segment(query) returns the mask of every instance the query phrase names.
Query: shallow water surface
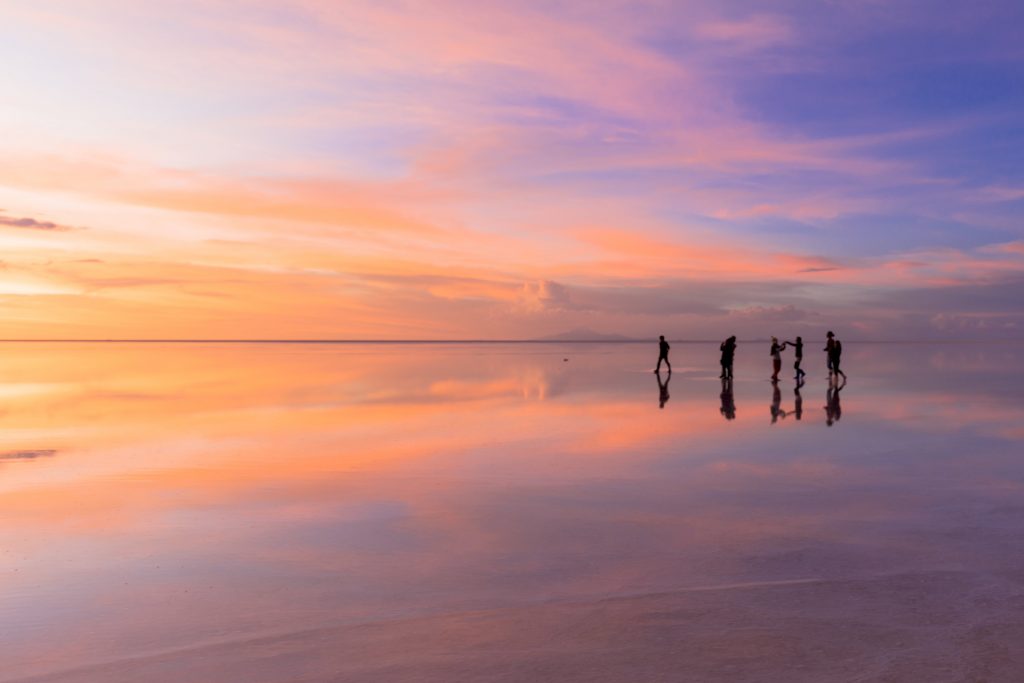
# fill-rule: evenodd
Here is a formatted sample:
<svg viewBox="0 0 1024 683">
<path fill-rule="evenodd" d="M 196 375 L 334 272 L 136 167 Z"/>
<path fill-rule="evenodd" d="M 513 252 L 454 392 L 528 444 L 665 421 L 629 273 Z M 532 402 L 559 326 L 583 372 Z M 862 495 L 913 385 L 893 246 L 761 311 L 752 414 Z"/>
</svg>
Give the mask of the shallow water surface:
<svg viewBox="0 0 1024 683">
<path fill-rule="evenodd" d="M 797 392 L 789 376 L 773 388 L 767 344 L 740 344 L 732 391 L 719 381 L 715 345 L 673 343 L 673 376 L 651 374 L 656 347 L 632 344 L 9 344 L 0 348 L 0 681 L 271 681 L 1024 680 L 1024 347 L 1013 345 L 846 345 L 846 386 L 830 389 L 818 345 L 807 343 L 807 383 Z"/>
</svg>

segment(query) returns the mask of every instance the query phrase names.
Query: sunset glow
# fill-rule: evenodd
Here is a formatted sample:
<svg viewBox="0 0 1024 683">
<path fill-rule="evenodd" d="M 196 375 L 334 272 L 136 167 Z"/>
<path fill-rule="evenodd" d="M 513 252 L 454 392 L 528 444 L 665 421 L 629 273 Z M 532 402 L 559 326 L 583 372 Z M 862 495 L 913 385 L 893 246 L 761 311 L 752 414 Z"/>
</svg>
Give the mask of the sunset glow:
<svg viewBox="0 0 1024 683">
<path fill-rule="evenodd" d="M 0 338 L 527 339 L 583 328 L 606 334 L 703 339 L 842 329 L 845 339 L 1020 338 L 1024 333 L 1024 254 L 1022 138 L 1024 57 L 1018 32 L 1024 8 L 1019 2 L 772 3 L 728 2 L 410 2 L 279 0 L 149 2 L 10 0 L 0 7 L 0 249 Z"/>
</svg>

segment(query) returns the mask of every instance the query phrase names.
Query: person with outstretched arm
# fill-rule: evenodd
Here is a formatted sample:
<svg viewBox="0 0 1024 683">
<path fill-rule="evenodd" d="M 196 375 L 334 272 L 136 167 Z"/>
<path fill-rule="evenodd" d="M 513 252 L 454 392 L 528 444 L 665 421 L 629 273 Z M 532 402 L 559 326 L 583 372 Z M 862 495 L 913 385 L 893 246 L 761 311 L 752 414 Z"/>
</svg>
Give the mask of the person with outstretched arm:
<svg viewBox="0 0 1024 683">
<path fill-rule="evenodd" d="M 803 352 L 803 342 L 801 336 L 797 336 L 795 342 L 786 340 L 783 344 L 783 349 L 788 345 L 793 347 L 795 351 L 795 359 L 793 367 L 796 372 L 795 379 L 799 382 L 806 374 L 801 367 Z"/>
</svg>

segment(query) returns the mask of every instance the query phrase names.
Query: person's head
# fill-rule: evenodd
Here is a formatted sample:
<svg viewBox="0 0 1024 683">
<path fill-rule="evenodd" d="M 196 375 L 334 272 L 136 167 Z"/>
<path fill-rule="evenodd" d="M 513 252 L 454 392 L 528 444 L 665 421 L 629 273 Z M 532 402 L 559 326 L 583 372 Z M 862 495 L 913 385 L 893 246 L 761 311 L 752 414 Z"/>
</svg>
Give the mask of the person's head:
<svg viewBox="0 0 1024 683">
<path fill-rule="evenodd" d="M 659 338 L 660 341 L 664 341 L 665 339 L 664 335 L 660 335 Z"/>
<path fill-rule="evenodd" d="M 828 331 L 826 336 L 829 338 L 831 338 L 835 336 L 833 332 L 832 331 Z"/>
<path fill-rule="evenodd" d="M 736 341 L 736 336 L 730 336 L 729 339 L 729 341 L 735 343 Z"/>
<path fill-rule="evenodd" d="M 773 344 L 777 344 L 778 342 L 778 338 L 772 335 L 771 340 Z"/>
<path fill-rule="evenodd" d="M 802 343 L 802 338 L 801 336 L 797 336 L 796 338 L 796 342 L 801 343 Z"/>
</svg>

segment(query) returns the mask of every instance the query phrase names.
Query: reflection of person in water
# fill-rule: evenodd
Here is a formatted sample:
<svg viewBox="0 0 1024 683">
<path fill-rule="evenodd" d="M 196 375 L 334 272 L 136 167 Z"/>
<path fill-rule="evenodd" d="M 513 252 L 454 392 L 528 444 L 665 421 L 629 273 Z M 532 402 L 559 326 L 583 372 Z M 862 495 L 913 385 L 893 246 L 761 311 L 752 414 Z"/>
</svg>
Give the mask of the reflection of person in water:
<svg viewBox="0 0 1024 683">
<path fill-rule="evenodd" d="M 792 411 L 797 421 L 801 420 L 803 411 L 802 400 L 800 389 L 802 387 L 802 383 L 798 381 L 794 389 L 794 410 Z"/>
<path fill-rule="evenodd" d="M 662 361 L 664 361 L 668 368 L 668 372 L 671 373 L 671 366 L 668 357 L 670 346 L 663 335 L 659 337 L 659 356 L 656 368 L 654 372 L 659 374 Z"/>
<path fill-rule="evenodd" d="M 671 377 L 671 373 L 668 373 L 666 380 L 663 383 L 660 372 L 655 372 L 659 388 L 659 408 L 663 409 L 670 397 L 668 387 Z"/>
<path fill-rule="evenodd" d="M 771 423 L 775 424 L 780 416 L 785 417 L 785 413 L 780 409 L 781 399 L 781 392 L 777 382 L 773 382 L 773 391 L 772 402 L 770 407 L 771 419 Z"/>
<path fill-rule="evenodd" d="M 723 379 L 727 378 L 731 380 L 733 376 L 733 364 L 736 347 L 736 336 L 731 336 L 720 344 L 721 357 L 720 362 L 722 369 L 720 376 Z"/>
<path fill-rule="evenodd" d="M 840 420 L 842 411 L 840 400 L 840 392 L 845 386 L 845 375 L 844 380 L 840 385 L 837 377 L 835 382 L 830 382 L 827 390 L 825 412 L 826 410 L 826 423 L 829 427 Z"/>
<path fill-rule="evenodd" d="M 734 400 L 732 382 L 731 378 L 726 378 L 722 380 L 721 404 L 720 413 L 728 420 L 732 420 L 736 418 L 736 408 Z"/>
</svg>

